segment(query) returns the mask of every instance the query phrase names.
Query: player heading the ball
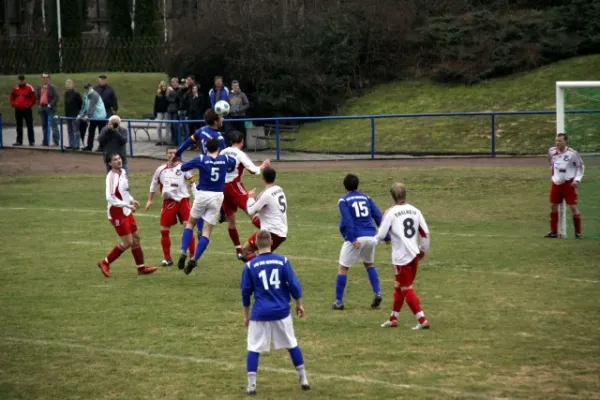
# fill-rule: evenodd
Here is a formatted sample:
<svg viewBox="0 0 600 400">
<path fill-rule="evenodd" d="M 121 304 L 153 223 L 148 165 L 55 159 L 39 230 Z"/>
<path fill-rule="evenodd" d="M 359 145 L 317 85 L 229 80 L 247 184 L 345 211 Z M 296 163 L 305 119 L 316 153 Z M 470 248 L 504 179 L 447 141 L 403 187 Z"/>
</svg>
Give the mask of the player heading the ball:
<svg viewBox="0 0 600 400">
<path fill-rule="evenodd" d="M 301 298 L 302 294 L 301 286 L 288 259 L 282 255 L 272 254 L 271 249 L 272 237 L 268 231 L 262 230 L 257 233 L 256 242 L 260 254 L 244 266 L 241 279 L 241 289 L 242 299 L 245 315 L 245 325 L 248 329 L 247 342 L 247 371 L 248 381 L 247 394 L 252 395 L 256 394 L 256 378 L 260 353 L 270 351 L 272 341 L 276 350 L 286 348 L 297 371 L 301 387 L 304 391 L 310 389 L 304 365 L 303 354 L 297 343 L 294 331 L 292 318 L 290 312 L 290 296 L 296 300 L 296 313 L 299 318 L 303 318 L 305 313 Z M 250 313 L 251 296 L 254 296 L 254 304 Z"/>
</svg>

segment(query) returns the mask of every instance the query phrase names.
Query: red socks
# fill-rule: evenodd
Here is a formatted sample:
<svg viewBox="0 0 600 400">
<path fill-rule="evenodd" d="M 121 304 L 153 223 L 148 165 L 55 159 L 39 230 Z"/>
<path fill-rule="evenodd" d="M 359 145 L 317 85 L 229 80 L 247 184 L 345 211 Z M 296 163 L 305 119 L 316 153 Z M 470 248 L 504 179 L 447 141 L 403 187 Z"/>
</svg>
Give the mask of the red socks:
<svg viewBox="0 0 600 400">
<path fill-rule="evenodd" d="M 553 233 L 557 233 L 558 231 L 558 222 L 559 216 L 558 212 L 551 212 L 550 215 L 550 231 Z"/>
<path fill-rule="evenodd" d="M 171 256 L 170 249 L 171 245 L 170 236 L 170 232 L 167 230 L 161 230 L 161 244 L 163 252 L 164 258 L 164 260 L 171 260 Z"/>
<path fill-rule="evenodd" d="M 575 229 L 575 233 L 579 235 L 580 234 L 582 233 L 582 222 L 580 213 L 575 215 L 573 215 L 573 220 Z"/>
<path fill-rule="evenodd" d="M 400 288 L 396 288 L 394 294 L 394 299 L 392 309 L 392 316 L 391 314 L 390 320 L 398 319 L 397 318 L 399 312 L 400 312 L 404 302 L 405 298 L 404 292 L 402 292 Z"/>
<path fill-rule="evenodd" d="M 229 236 L 234 246 L 238 247 L 241 245 L 238 231 L 234 228 L 235 229 L 228 229 Z"/>
<path fill-rule="evenodd" d="M 194 238 L 193 234 L 188 248 L 189 250 L 190 257 L 193 257 L 195 252 L 196 245 L 195 240 L 195 236 Z"/>
<path fill-rule="evenodd" d="M 134 245 L 131 249 L 135 262 L 138 268 L 144 266 L 144 257 L 142 249 L 140 245 L 138 244 L 139 245 Z"/>
<path fill-rule="evenodd" d="M 253 219 L 252 217 L 252 222 L 255 227 L 259 229 L 261 228 L 260 217 L 256 216 Z"/>
<path fill-rule="evenodd" d="M 420 313 L 423 314 L 420 304 L 420 301 L 413 289 L 409 289 L 405 291 L 404 290 L 404 294 L 406 302 L 410 308 L 412 312 L 416 315 Z M 423 315 L 418 318 L 419 323 L 423 323 L 427 319 Z"/>
<path fill-rule="evenodd" d="M 125 250 L 122 248 L 120 242 L 118 245 L 113 248 L 106 258 L 106 261 L 110 264 L 118 258 Z"/>
</svg>

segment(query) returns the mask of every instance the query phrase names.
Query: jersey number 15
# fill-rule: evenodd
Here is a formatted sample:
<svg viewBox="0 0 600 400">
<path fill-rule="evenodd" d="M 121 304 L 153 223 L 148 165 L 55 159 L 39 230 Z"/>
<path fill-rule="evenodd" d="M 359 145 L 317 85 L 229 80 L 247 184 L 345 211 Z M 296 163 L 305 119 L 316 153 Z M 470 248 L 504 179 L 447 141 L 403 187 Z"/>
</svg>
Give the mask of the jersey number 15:
<svg viewBox="0 0 600 400">
<path fill-rule="evenodd" d="M 356 202 L 352 203 L 352 207 L 354 208 L 356 216 L 356 218 L 365 217 L 369 216 L 369 209 L 364 201 L 358 201 L 360 202 Z"/>
</svg>

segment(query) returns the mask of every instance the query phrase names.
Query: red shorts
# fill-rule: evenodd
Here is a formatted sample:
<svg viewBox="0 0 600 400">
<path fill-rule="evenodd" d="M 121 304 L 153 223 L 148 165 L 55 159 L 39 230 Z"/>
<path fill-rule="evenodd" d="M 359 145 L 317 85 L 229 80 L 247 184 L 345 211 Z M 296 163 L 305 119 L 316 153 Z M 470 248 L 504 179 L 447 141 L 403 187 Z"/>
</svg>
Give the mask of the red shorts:
<svg viewBox="0 0 600 400">
<path fill-rule="evenodd" d="M 119 237 L 125 236 L 137 232 L 138 228 L 135 220 L 133 214 L 125 216 L 121 212 L 119 216 L 112 216 L 112 219 L 109 220 L 113 226 Z"/>
<path fill-rule="evenodd" d="M 559 185 L 552 183 L 549 198 L 551 204 L 560 204 L 564 199 L 568 205 L 577 205 L 577 189 L 574 187 L 572 185 L 573 180 L 569 180 Z"/>
<path fill-rule="evenodd" d="M 233 182 L 225 184 L 224 190 L 224 199 L 222 205 L 222 207 L 226 216 L 230 216 L 237 212 L 238 208 L 243 210 L 247 209 L 248 194 L 244 186 L 241 182 Z"/>
<path fill-rule="evenodd" d="M 399 266 L 395 265 L 394 267 L 395 271 L 395 279 L 399 286 L 408 286 L 412 285 L 416 276 L 419 262 L 419 257 L 417 256 L 408 264 L 403 266 Z"/>
<path fill-rule="evenodd" d="M 178 202 L 173 200 L 167 199 L 163 201 L 163 205 L 161 210 L 160 219 L 160 226 L 170 227 L 177 224 L 179 219 L 179 223 L 187 222 L 189 220 L 191 211 L 190 202 L 190 198 L 185 198 Z"/>
<path fill-rule="evenodd" d="M 285 237 L 281 237 L 275 234 L 271 233 L 272 243 L 271 250 L 274 251 L 287 239 Z M 257 244 L 256 243 L 256 239 L 258 232 L 257 230 L 256 232 L 252 234 L 250 238 L 248 239 L 248 243 L 251 245 L 254 250 L 258 250 Z"/>
</svg>

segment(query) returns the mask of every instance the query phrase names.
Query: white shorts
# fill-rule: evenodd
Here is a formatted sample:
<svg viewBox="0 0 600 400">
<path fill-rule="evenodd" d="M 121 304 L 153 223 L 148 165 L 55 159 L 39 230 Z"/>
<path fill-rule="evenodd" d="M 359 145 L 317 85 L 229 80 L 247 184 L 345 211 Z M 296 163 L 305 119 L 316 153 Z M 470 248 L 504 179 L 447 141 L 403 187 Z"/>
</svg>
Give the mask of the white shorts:
<svg viewBox="0 0 600 400">
<path fill-rule="evenodd" d="M 222 192 L 197 191 L 196 194 L 191 211 L 191 216 L 196 219 L 202 219 L 212 225 L 217 225 L 220 210 L 224 196 Z"/>
<path fill-rule="evenodd" d="M 360 248 L 356 249 L 351 242 L 344 242 L 340 251 L 339 264 L 345 267 L 350 267 L 354 264 L 360 262 L 369 264 L 373 264 L 377 242 L 375 237 L 361 237 L 357 238 L 361 245 Z"/>
<path fill-rule="evenodd" d="M 247 350 L 258 353 L 271 351 L 270 350 L 272 340 L 276 350 L 283 348 L 290 349 L 298 346 L 294 331 L 291 314 L 286 318 L 281 320 L 271 321 L 250 321 L 248 329 Z"/>
</svg>

